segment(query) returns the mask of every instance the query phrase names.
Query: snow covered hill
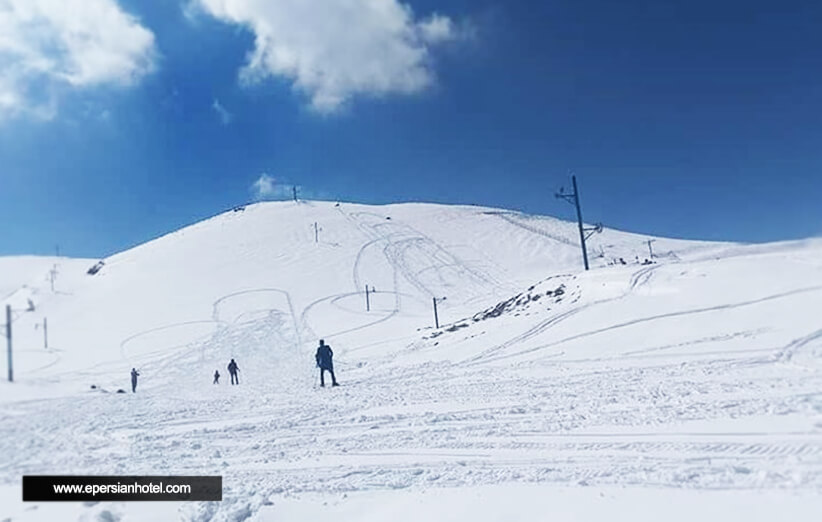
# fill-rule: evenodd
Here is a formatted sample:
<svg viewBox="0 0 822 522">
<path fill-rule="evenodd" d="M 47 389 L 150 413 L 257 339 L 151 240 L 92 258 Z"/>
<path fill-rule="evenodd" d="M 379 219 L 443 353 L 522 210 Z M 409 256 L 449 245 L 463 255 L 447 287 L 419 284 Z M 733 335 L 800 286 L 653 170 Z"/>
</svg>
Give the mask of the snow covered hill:
<svg viewBox="0 0 822 522">
<path fill-rule="evenodd" d="M 737 515 L 768 521 L 775 512 L 813 521 L 822 509 L 822 323 L 822 241 L 747 246 L 654 238 L 607 229 L 589 240 L 592 271 L 582 272 L 576 224 L 496 209 L 418 204 L 371 206 L 317 202 L 257 204 L 235 209 L 104 260 L 96 275 L 86 273 L 98 260 L 0 258 L 0 298 L 14 307 L 15 384 L 0 383 L 0 514 L 15 520 L 180 518 L 187 520 L 302 520 L 327 515 L 350 520 L 411 520 L 419 510 L 436 519 L 551 519 L 551 513 L 588 520 L 616 512 L 642 520 L 631 508 L 639 501 L 689 518 Z M 223 474 L 223 503 L 54 505 L 20 503 L 21 474 Z M 340 389 L 319 388 L 312 355 L 320 337 L 333 346 Z M 241 367 L 241 386 L 211 385 L 211 375 L 234 357 Z M 130 368 L 142 371 L 137 394 L 112 393 L 127 388 Z M 434 328 L 432 299 L 438 300 L 440 328 Z M 49 343 L 45 349 L 42 326 L 47 317 Z M 649 238 L 657 256 L 647 265 Z"/>
</svg>

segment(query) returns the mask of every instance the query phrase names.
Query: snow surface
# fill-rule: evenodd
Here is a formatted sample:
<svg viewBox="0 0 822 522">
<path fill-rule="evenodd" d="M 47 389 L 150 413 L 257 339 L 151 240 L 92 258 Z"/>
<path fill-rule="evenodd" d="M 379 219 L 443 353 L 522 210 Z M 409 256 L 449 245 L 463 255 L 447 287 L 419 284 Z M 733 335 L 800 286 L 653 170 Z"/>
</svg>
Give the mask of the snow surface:
<svg viewBox="0 0 822 522">
<path fill-rule="evenodd" d="M 581 271 L 577 229 L 572 223 L 497 209 L 416 204 L 373 206 L 314 202 L 257 204 L 230 211 L 109 258 L 96 276 L 85 273 L 97 260 L 22 257 L 0 258 L 0 298 L 14 307 L 15 384 L 0 383 L 0 520 L 314 520 L 331 516 L 338 520 L 673 520 L 818 520 L 822 509 L 822 240 L 746 245 L 670 240 L 608 230 L 590 238 L 591 272 Z M 223 474 L 223 503 L 21 503 L 20 484 L 22 474 Z M 320 388 L 312 355 L 321 336 L 333 347 L 340 388 Z M 241 386 L 210 383 L 233 356 L 241 368 Z M 137 394 L 115 394 L 128 388 L 131 367 L 141 370 Z M 448 298 L 439 303 L 440 329 L 433 328 L 432 298 Z M 375 287 L 369 312 L 365 311 L 365 285 Z M 642 266 L 652 238 L 656 263 Z M 43 347 L 42 321 L 48 317 L 49 349 Z M 53 292 L 49 272 L 58 265 Z"/>
</svg>

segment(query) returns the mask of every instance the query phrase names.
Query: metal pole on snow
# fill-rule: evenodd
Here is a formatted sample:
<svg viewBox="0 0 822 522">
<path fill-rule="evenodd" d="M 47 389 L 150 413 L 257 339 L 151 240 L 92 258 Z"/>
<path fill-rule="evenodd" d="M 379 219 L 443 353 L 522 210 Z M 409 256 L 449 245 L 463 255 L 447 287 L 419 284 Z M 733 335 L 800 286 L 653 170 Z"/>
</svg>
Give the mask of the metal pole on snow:
<svg viewBox="0 0 822 522">
<path fill-rule="evenodd" d="M 602 224 L 598 224 L 594 227 L 586 228 L 583 222 L 579 193 L 576 176 L 572 174 L 572 179 L 573 193 L 567 194 L 561 189 L 559 193 L 555 194 L 555 197 L 565 200 L 575 206 L 581 245 L 585 271 L 589 270 L 589 264 L 586 244 L 587 240 L 593 233 L 597 233 L 602 231 Z"/>
</svg>

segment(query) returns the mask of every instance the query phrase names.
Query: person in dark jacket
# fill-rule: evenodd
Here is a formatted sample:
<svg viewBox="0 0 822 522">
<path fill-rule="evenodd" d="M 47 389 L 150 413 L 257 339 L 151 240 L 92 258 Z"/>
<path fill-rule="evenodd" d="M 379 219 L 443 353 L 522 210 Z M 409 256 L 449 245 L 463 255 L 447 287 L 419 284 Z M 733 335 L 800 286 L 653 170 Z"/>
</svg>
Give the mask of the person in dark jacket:
<svg viewBox="0 0 822 522">
<path fill-rule="evenodd" d="M 216 371 L 215 369 L 213 385 L 214 384 L 219 384 L 219 381 L 220 375 L 217 369 Z"/>
<path fill-rule="evenodd" d="M 137 380 L 138 376 L 140 375 L 135 368 L 132 368 L 131 375 L 132 392 L 136 394 Z"/>
<path fill-rule="evenodd" d="M 332 380 L 332 386 L 337 386 L 339 385 L 336 380 L 333 368 L 333 352 L 330 346 L 325 344 L 324 340 L 321 339 L 315 357 L 317 365 L 320 369 L 320 385 L 324 387 L 324 375 L 325 371 L 330 372 Z"/>
<path fill-rule="evenodd" d="M 232 358 L 228 366 L 228 370 L 230 374 L 231 382 L 232 385 L 239 384 L 238 373 L 239 369 L 237 364 L 233 358 Z"/>
</svg>

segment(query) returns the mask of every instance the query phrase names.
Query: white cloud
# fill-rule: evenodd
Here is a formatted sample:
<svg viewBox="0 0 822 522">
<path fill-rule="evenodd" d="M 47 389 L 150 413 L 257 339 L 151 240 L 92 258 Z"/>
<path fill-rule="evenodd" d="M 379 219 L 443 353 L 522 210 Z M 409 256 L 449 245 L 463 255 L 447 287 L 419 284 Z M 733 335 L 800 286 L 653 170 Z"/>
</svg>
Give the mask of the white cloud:
<svg viewBox="0 0 822 522">
<path fill-rule="evenodd" d="M 450 18 L 434 14 L 433 16 L 419 24 L 420 31 L 421 35 L 426 42 L 435 44 L 453 39 L 455 35 L 454 25 Z"/>
<path fill-rule="evenodd" d="M 80 89 L 103 85 L 129 86 L 154 69 L 154 35 L 121 9 L 115 0 L 0 0 L 0 117 L 24 113 L 46 118 L 55 115 L 58 93 L 67 88 Z"/>
<path fill-rule="evenodd" d="M 266 173 L 264 173 L 252 184 L 251 189 L 256 199 L 261 200 L 281 199 L 293 197 L 293 186 L 284 184 L 279 182 L 273 177 Z M 298 186 L 298 191 L 301 189 Z"/>
<path fill-rule="evenodd" d="M 312 108 L 322 112 L 333 112 L 356 95 L 378 96 L 395 93 L 408 94 L 424 90 L 434 82 L 431 60 L 431 47 L 459 37 L 450 18 L 435 14 L 424 20 L 417 19 L 409 6 L 397 0 L 191 0 L 204 12 L 222 21 L 246 27 L 254 34 L 255 44 L 241 73 L 243 82 L 253 83 L 271 76 L 288 78 L 295 88 L 309 96 Z"/>
<path fill-rule="evenodd" d="M 223 125 L 227 125 L 232 122 L 233 116 L 221 103 L 217 98 L 213 100 L 212 107 L 215 112 Z"/>
</svg>

